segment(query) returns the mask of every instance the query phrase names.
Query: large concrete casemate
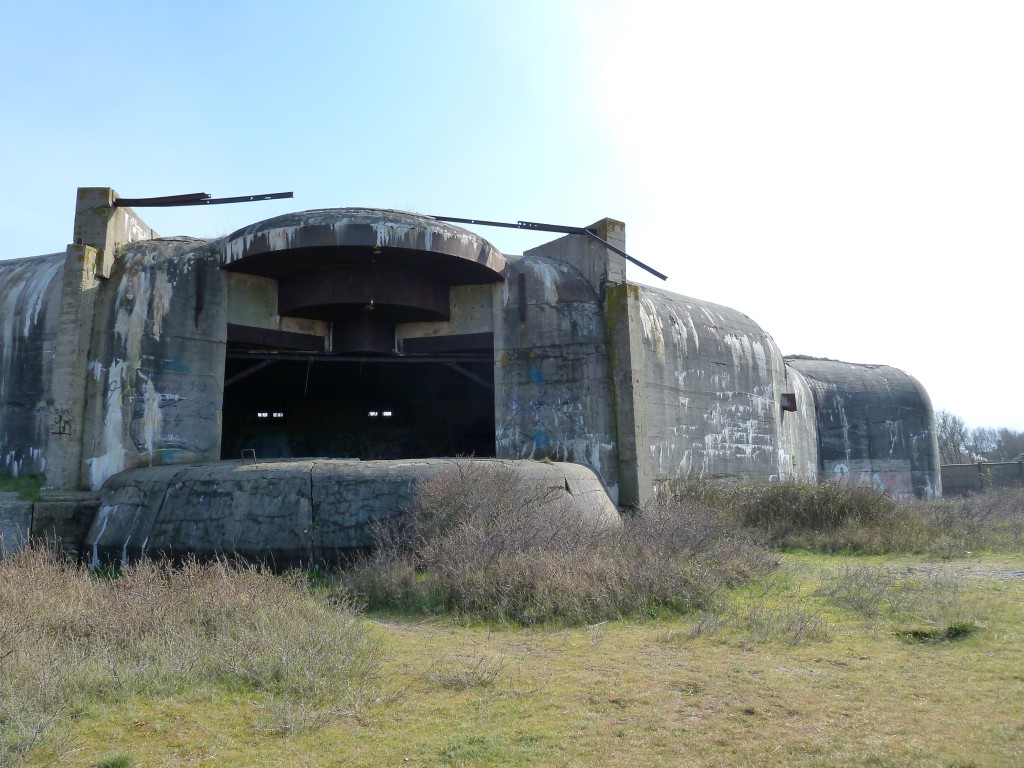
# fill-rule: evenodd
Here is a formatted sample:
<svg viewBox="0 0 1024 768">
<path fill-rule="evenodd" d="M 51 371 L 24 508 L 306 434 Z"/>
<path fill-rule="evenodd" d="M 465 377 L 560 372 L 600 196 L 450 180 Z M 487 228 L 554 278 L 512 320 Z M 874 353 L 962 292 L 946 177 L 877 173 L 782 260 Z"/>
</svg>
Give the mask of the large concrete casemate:
<svg viewBox="0 0 1024 768">
<path fill-rule="evenodd" d="M 681 474 L 870 483 L 900 495 L 932 496 L 941 493 L 933 413 L 925 390 L 907 374 L 887 366 L 785 358 L 767 332 L 736 310 L 627 281 L 624 257 L 592 239 L 569 234 L 520 255 L 504 255 L 478 235 L 429 217 L 394 211 L 348 208 L 306 211 L 259 222 L 221 238 L 159 237 L 108 188 L 82 188 L 78 195 L 72 243 L 61 253 L 0 262 L 0 472 L 45 474 L 47 487 L 64 492 L 104 492 L 102 519 L 91 520 L 90 546 L 109 553 L 140 546 L 139 509 L 123 501 L 127 470 L 134 483 L 157 485 L 180 470 L 217 475 L 213 462 L 230 461 L 237 473 L 244 457 L 265 472 L 276 466 L 284 488 L 296 461 L 316 456 L 367 464 L 458 456 L 562 462 L 586 466 L 618 506 L 642 505 L 662 482 Z M 231 541 L 162 531 L 162 546 L 177 549 L 262 543 L 262 523 L 244 514 L 232 523 Z M 607 218 L 590 227 L 605 242 L 625 250 L 625 225 Z M 301 509 L 300 498 L 312 499 L 307 482 L 302 495 L 265 503 Z M 306 539 L 283 549 L 310 551 Z M 331 503 L 321 502 L 318 514 L 332 516 Z M 165 493 L 163 508 L 179 502 Z"/>
</svg>

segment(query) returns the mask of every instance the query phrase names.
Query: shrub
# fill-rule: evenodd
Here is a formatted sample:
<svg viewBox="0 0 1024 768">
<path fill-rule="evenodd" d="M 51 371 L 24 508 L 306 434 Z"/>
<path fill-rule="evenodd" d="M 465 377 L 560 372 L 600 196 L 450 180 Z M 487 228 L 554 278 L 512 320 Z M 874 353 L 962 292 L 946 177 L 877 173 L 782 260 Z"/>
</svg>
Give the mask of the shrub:
<svg viewBox="0 0 1024 768">
<path fill-rule="evenodd" d="M 808 548 L 826 552 L 845 551 L 867 554 L 926 553 L 944 557 L 958 556 L 976 550 L 1019 550 L 1024 544 L 1024 489 L 998 489 L 962 499 L 898 500 L 871 486 L 850 486 L 831 483 L 814 484 L 799 482 L 724 484 L 701 480 L 680 480 L 667 484 L 667 493 L 681 500 L 713 500 L 721 516 L 750 531 L 755 538 L 771 546 Z"/>
<path fill-rule="evenodd" d="M 706 506 L 663 497 L 624 521 L 621 529 L 604 526 L 559 493 L 530 484 L 512 467 L 500 464 L 462 463 L 419 487 L 415 506 L 395 524 L 378 529 L 376 551 L 345 574 L 346 584 L 373 608 L 395 608 L 417 612 L 448 612 L 485 619 L 526 624 L 544 621 L 593 622 L 623 616 L 652 615 L 662 611 L 684 612 L 704 603 L 718 588 L 770 570 L 776 563 L 756 548 L 730 535 L 724 521 Z"/>
</svg>

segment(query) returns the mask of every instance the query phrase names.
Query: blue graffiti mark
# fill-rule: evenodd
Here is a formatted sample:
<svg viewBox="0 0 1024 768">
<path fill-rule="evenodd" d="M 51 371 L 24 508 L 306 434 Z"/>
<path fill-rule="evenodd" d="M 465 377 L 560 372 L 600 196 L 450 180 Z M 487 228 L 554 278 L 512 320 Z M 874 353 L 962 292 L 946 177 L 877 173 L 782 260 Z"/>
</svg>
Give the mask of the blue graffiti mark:
<svg viewBox="0 0 1024 768">
<path fill-rule="evenodd" d="M 535 449 L 543 450 L 547 450 L 551 448 L 552 444 L 551 440 L 548 437 L 542 430 L 538 428 L 535 431 L 532 437 L 533 444 Z"/>
<path fill-rule="evenodd" d="M 540 362 L 532 360 L 528 362 L 527 369 L 527 375 L 529 379 L 534 385 L 539 386 L 543 385 L 545 381 L 545 378 L 542 367 Z"/>
<path fill-rule="evenodd" d="M 161 369 L 167 372 L 188 373 L 192 372 L 190 368 L 182 362 L 181 358 L 177 356 L 171 359 L 166 359 L 162 361 Z"/>
</svg>

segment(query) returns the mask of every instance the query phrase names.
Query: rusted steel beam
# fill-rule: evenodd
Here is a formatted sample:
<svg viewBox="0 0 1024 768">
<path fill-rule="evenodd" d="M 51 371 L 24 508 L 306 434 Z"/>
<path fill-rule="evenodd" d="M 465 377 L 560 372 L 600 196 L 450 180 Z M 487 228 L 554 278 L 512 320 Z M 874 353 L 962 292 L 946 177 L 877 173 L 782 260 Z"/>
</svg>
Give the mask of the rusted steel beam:
<svg viewBox="0 0 1024 768">
<path fill-rule="evenodd" d="M 290 198 L 294 197 L 293 192 L 282 192 L 265 194 L 240 196 L 224 198 L 213 198 L 207 193 L 194 193 L 179 195 L 145 198 L 118 198 L 112 203 L 112 207 L 169 207 L 216 204 L 224 204 Z"/>
<path fill-rule="evenodd" d="M 521 221 L 514 223 L 452 217 L 432 216 L 435 220 L 464 224 L 533 230 L 586 236 L 596 241 L 642 269 L 663 280 L 668 280 L 667 276 L 631 256 L 624 251 L 612 245 L 597 235 L 593 230 L 589 228 Z"/>
</svg>

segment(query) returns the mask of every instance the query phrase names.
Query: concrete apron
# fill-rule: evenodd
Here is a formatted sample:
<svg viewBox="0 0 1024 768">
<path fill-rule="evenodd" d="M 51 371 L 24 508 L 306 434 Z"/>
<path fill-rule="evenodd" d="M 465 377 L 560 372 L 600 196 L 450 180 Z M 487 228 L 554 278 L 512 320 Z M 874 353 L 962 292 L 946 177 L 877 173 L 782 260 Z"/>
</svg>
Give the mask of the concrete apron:
<svg viewBox="0 0 1024 768">
<path fill-rule="evenodd" d="M 525 488 L 543 490 L 554 514 L 581 516 L 601 528 L 621 526 L 621 519 L 598 475 L 588 467 L 569 463 L 491 459 L 426 459 L 379 461 L 332 459 L 300 459 L 258 462 L 226 461 L 198 465 L 154 467 L 124 471 L 110 478 L 102 489 L 99 509 L 85 539 L 84 552 L 94 564 L 128 562 L 146 555 L 164 554 L 175 558 L 191 554 L 201 557 L 236 554 L 282 566 L 336 561 L 347 553 L 372 545 L 371 524 L 402 514 L 413 505 L 416 484 L 460 468 L 465 472 L 512 471 Z"/>
</svg>

